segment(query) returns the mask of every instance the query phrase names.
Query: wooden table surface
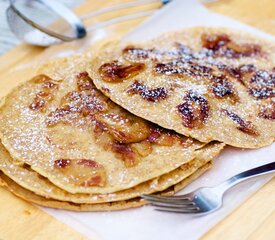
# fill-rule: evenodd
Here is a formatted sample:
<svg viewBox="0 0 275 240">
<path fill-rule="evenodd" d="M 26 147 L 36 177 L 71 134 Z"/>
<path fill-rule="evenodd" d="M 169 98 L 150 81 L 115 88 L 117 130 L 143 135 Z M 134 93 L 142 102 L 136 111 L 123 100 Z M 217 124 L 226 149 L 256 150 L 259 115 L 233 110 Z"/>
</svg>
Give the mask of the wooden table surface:
<svg viewBox="0 0 275 240">
<path fill-rule="evenodd" d="M 66 240 L 87 239 L 83 236 L 36 207 L 15 197 L 5 190 L 0 188 L 0 240 L 13 240 L 22 239 L 26 240 L 41 239 L 62 239 Z M 275 239 L 275 177 L 268 183 L 258 191 L 238 208 L 206 234 L 202 239 L 228 239 L 236 240 L 251 239 L 260 240 Z M 205 5 L 211 10 L 232 17 L 269 33 L 275 35 L 275 0 L 222 0 Z M 41 48 L 28 46 L 26 44 L 22 44 L 0 57 L 0 81 L 1 85 L 0 92 L 1 96 L 18 83 L 16 80 L 8 81 L 11 77 L 7 70 L 16 65 L 28 63 L 34 56 L 38 56 L 44 51 Z M 96 0 L 88 0 L 76 10 L 80 15 L 105 6 L 123 2 L 127 2 L 127 0 L 112 0 L 108 1 Z M 132 20 L 126 23 L 118 24 L 108 28 L 118 36 L 122 36 L 132 29 L 144 19 Z M 113 16 L 125 14 L 121 11 L 111 14 Z M 100 19 L 107 19 L 110 15 L 106 14 Z M 149 5 L 147 9 L 155 6 Z M 128 13 L 135 10 L 131 9 Z"/>
</svg>

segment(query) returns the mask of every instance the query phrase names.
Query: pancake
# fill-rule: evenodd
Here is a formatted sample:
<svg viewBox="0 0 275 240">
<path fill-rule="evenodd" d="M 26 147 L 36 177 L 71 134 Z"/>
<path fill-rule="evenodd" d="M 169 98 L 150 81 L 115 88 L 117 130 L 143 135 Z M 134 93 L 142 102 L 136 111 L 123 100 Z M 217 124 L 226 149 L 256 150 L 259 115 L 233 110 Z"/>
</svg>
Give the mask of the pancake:
<svg viewBox="0 0 275 240">
<path fill-rule="evenodd" d="M 74 211 L 108 211 L 121 210 L 131 208 L 139 207 L 148 203 L 141 198 L 137 198 L 129 200 L 115 202 L 92 204 L 78 204 L 70 202 L 59 201 L 52 199 L 45 198 L 23 188 L 15 182 L 2 173 L 0 171 L 0 186 L 2 186 L 11 192 L 15 195 L 29 202 L 37 204 L 46 207 L 62 209 Z M 187 178 L 180 182 L 182 188 L 197 178 L 207 170 L 211 167 L 211 161 L 205 165 L 197 170 L 197 171 Z M 168 195 L 175 193 L 171 187 Z"/>
<path fill-rule="evenodd" d="M 140 184 L 132 188 L 109 194 L 71 194 L 55 186 L 48 180 L 29 168 L 28 166 L 24 165 L 23 166 L 15 164 L 12 158 L 2 145 L 0 145 L 0 169 L 5 175 L 24 188 L 46 198 L 50 198 L 62 201 L 67 201 L 77 203 L 99 203 L 124 200 L 135 198 L 143 194 L 148 194 L 165 190 L 169 187 L 178 183 L 192 174 L 199 168 L 203 166 L 216 157 L 224 146 L 224 144 L 218 143 L 212 143 L 197 151 L 196 159 L 189 162 L 172 171 L 161 176 Z"/>
<path fill-rule="evenodd" d="M 136 115 L 164 127 L 175 131 L 186 136 L 190 136 L 202 142 L 209 142 L 215 140 L 237 147 L 246 148 L 258 148 L 271 144 L 275 139 L 275 43 L 264 40 L 246 33 L 233 30 L 217 28 L 203 28 L 193 28 L 162 35 L 150 41 L 143 43 L 114 43 L 105 46 L 92 61 L 87 71 L 98 89 L 116 103 Z"/>
<path fill-rule="evenodd" d="M 172 131 L 168 131 L 131 114 L 112 102 L 99 91 L 95 87 L 92 81 L 84 70 L 88 67 L 85 62 L 85 57 L 77 56 L 52 62 L 42 67 L 34 78 L 18 87 L 5 97 L 5 101 L 0 110 L 0 137 L 3 144 L 14 160 L 21 164 L 26 163 L 35 171 L 50 180 L 53 184 L 70 193 L 80 193 L 99 194 L 110 193 L 131 188 L 139 184 L 172 171 L 180 166 L 193 160 L 196 156 L 196 150 L 200 148 L 205 144 L 178 134 Z"/>
</svg>

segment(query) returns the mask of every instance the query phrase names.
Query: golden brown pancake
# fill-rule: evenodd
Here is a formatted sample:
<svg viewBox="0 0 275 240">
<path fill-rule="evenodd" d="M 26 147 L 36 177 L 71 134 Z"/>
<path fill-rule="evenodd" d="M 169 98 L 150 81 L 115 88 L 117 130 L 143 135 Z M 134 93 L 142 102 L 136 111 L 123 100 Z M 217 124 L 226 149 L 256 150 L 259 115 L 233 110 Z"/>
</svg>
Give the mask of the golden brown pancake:
<svg viewBox="0 0 275 240">
<path fill-rule="evenodd" d="M 264 40 L 246 33 L 234 30 L 215 28 L 193 28 L 162 35 L 145 43 L 131 43 L 113 44 L 103 47 L 91 64 L 87 71 L 93 80 L 97 88 L 112 100 L 132 113 L 166 128 L 171 129 L 186 136 L 190 136 L 202 142 L 208 142 L 215 140 L 237 147 L 248 148 L 257 148 L 271 144 L 274 140 L 275 134 L 275 43 Z"/>
<path fill-rule="evenodd" d="M 0 145 L 0 169 L 4 174 L 22 187 L 41 196 L 62 201 L 67 201 L 77 203 L 88 203 L 90 204 L 125 200 L 138 197 L 143 194 L 147 194 L 162 191 L 182 181 L 208 162 L 214 159 L 225 145 L 220 143 L 212 143 L 214 144 L 209 144 L 197 151 L 197 155 L 195 159 L 168 173 L 140 184 L 132 188 L 109 194 L 84 194 L 78 193 L 74 194 L 64 191 L 53 184 L 47 179 L 43 177 L 31 169 L 26 165 L 17 165 L 2 145 Z"/>
<path fill-rule="evenodd" d="M 22 187 L 5 175 L 0 172 L 0 186 L 2 186 L 17 196 L 29 202 L 37 204 L 43 206 L 47 207 L 63 209 L 75 211 L 108 211 L 121 210 L 130 208 L 139 207 L 148 203 L 141 198 L 137 198 L 129 200 L 113 202 L 93 204 L 78 204 L 70 202 L 56 200 L 43 197 L 36 194 Z M 194 173 L 179 183 L 181 188 L 187 185 L 198 177 L 211 167 L 211 161 L 199 169 Z M 169 195 L 175 193 L 172 186 L 167 194 L 167 192 L 164 193 Z"/>
<path fill-rule="evenodd" d="M 112 102 L 99 91 L 95 87 L 92 80 L 84 70 L 87 68 L 84 58 L 78 56 L 73 58 L 62 59 L 48 64 L 39 70 L 39 74 L 29 81 L 16 88 L 6 97 L 5 102 L 0 110 L 0 137 L 4 146 L 18 164 L 26 163 L 35 171 L 50 180 L 53 184 L 70 193 L 82 193 L 95 194 L 111 193 L 131 188 L 139 184 L 172 171 L 196 158 L 196 149 L 201 148 L 204 144 L 192 139 L 164 129 L 131 114 Z"/>
</svg>

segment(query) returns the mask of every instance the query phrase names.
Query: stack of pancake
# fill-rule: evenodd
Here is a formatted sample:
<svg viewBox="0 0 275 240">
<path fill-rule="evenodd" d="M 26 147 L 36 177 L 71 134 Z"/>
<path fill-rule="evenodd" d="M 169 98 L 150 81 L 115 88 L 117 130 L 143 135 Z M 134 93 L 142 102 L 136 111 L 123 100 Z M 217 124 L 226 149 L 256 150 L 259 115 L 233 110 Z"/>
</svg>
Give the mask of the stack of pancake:
<svg viewBox="0 0 275 240">
<path fill-rule="evenodd" d="M 32 78 L 9 93 L 2 102 L 0 110 L 0 184 L 18 196 L 28 201 L 45 206 L 80 211 L 100 211 L 126 209 L 147 204 L 140 195 L 150 193 L 173 195 L 212 166 L 212 162 L 219 154 L 226 144 L 242 148 L 258 148 L 271 144 L 275 137 L 275 44 L 230 30 L 207 28 L 194 28 L 179 32 L 166 34 L 146 43 L 120 43 L 114 42 L 106 44 L 97 52 L 96 57 L 90 58 L 88 53 L 50 62 L 42 66 Z"/>
</svg>

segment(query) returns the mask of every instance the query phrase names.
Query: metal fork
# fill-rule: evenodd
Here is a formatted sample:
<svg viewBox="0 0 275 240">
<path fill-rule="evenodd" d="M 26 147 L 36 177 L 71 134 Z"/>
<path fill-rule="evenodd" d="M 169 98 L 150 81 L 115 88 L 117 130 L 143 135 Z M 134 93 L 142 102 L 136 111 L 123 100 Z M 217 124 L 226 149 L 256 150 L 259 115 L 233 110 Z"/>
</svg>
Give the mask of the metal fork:
<svg viewBox="0 0 275 240">
<path fill-rule="evenodd" d="M 226 191 L 237 184 L 253 177 L 259 176 L 265 174 L 275 172 L 275 162 L 273 162 L 268 164 L 260 166 L 238 174 L 232 177 L 218 185 L 213 187 L 205 187 L 197 189 L 197 190 L 184 195 L 174 196 L 147 195 L 142 195 L 142 197 L 149 202 L 156 207 L 156 210 L 180 213 L 189 213 L 194 214 L 205 213 L 209 213 L 214 211 L 221 207 L 223 203 L 223 196 Z"/>
</svg>

